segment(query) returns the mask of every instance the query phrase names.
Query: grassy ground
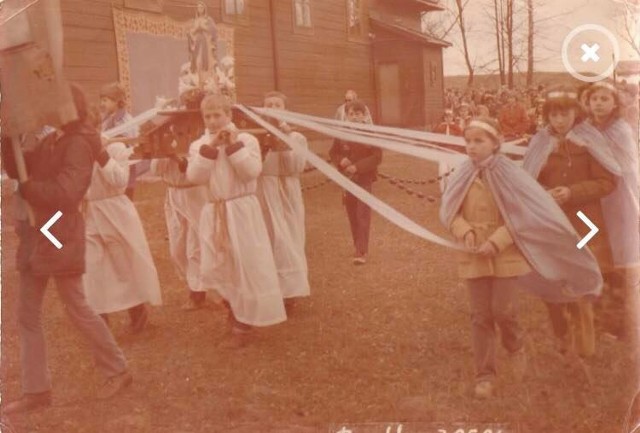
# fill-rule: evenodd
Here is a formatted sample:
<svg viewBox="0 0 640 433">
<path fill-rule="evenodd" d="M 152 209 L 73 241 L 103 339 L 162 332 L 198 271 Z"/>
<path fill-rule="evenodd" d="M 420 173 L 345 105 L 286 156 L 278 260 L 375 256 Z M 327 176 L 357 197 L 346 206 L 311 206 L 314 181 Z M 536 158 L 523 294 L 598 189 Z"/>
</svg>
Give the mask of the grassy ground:
<svg viewBox="0 0 640 433">
<path fill-rule="evenodd" d="M 476 401 L 471 394 L 473 378 L 469 315 L 465 290 L 457 278 L 453 252 L 417 239 L 376 216 L 373 221 L 370 263 L 355 269 L 348 260 L 352 252 L 346 217 L 341 205 L 340 190 L 332 184 L 306 192 L 308 252 L 312 296 L 302 301 L 287 323 L 259 331 L 257 343 L 238 352 L 216 347 L 227 331 L 222 312 L 213 307 L 188 314 L 180 310 L 187 290 L 170 263 L 162 207 L 164 188 L 160 183 L 141 183 L 136 193 L 136 206 L 142 218 L 162 283 L 164 306 L 151 311 L 151 326 L 138 336 L 128 335 L 126 315 L 116 315 L 112 330 L 128 357 L 135 380 L 133 387 L 111 402 L 98 402 L 93 397 L 100 380 L 88 353 L 64 313 L 54 289 L 48 292 L 45 303 L 45 323 L 54 388 L 54 406 L 49 409 L 8 419 L 16 432 L 236 432 L 329 432 L 351 423 L 391 422 L 466 423 L 470 429 L 479 423 L 506 423 L 524 433 L 619 432 L 631 393 L 633 370 L 622 344 L 600 341 L 596 357 L 591 362 L 595 382 L 590 388 L 577 370 L 564 366 L 554 352 L 546 312 L 539 301 L 522 295 L 522 321 L 527 330 L 532 367 L 524 384 L 513 383 L 504 350 L 499 352 L 501 366 L 497 398 L 487 402 Z M 15 316 L 17 282 L 14 259 L 17 241 L 11 229 L 6 200 L 2 202 L 2 356 L 1 373 L 3 400 L 20 394 L 19 355 Z M 427 227 L 442 232 L 437 219 L 437 205 L 412 197 L 384 180 L 374 186 L 376 194 Z M 404 178 L 425 179 L 436 175 L 433 165 L 387 154 L 381 171 Z M 319 173 L 310 173 L 304 176 L 303 183 L 309 186 L 323 180 Z M 435 184 L 413 188 L 428 194 L 438 194 Z M 353 433 L 385 431 L 383 426 L 353 429 Z M 404 433 L 439 430 L 406 425 Z"/>
</svg>

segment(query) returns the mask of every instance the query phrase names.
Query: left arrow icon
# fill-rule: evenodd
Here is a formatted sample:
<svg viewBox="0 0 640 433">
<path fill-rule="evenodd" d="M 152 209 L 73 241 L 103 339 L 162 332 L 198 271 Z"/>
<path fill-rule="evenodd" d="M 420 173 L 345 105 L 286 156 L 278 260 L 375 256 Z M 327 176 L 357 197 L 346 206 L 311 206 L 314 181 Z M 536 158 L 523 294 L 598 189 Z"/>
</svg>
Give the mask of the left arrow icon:
<svg viewBox="0 0 640 433">
<path fill-rule="evenodd" d="M 57 211 L 40 229 L 41 233 L 58 249 L 61 249 L 63 246 L 57 238 L 53 234 L 48 231 L 63 215 L 61 211 Z"/>
</svg>

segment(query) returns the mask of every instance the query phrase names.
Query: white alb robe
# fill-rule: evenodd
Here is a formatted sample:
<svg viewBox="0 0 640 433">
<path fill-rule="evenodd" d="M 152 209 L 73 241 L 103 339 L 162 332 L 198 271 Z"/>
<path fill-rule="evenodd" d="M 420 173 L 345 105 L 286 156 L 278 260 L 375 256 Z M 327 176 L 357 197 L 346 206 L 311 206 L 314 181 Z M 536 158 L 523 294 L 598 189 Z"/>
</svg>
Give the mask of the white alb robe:
<svg viewBox="0 0 640 433">
<path fill-rule="evenodd" d="M 186 280 L 188 287 L 191 291 L 203 291 L 200 275 L 200 247 L 199 224 L 201 212 L 205 204 L 209 202 L 207 188 L 202 185 L 195 185 L 187 180 L 186 173 L 181 172 L 176 161 L 168 159 L 156 159 L 151 162 L 151 173 L 161 177 L 167 186 L 164 205 L 164 209 L 168 233 L 170 254 L 181 278 Z"/>
<path fill-rule="evenodd" d="M 235 317 L 239 322 L 254 326 L 267 326 L 286 321 L 286 314 L 268 234 L 256 192 L 257 179 L 262 169 L 261 153 L 257 139 L 250 134 L 240 133 L 238 138 L 245 146 L 231 155 L 226 154 L 226 146 L 219 147 L 219 154 L 215 160 L 206 159 L 197 152 L 202 145 L 210 143 L 212 136 L 207 132 L 191 146 L 194 156 L 190 159 L 187 171 L 187 179 L 195 184 L 207 184 L 211 201 L 204 206 L 200 220 L 201 250 L 201 275 L 205 289 L 214 289 L 229 303 Z"/>
<path fill-rule="evenodd" d="M 84 276 L 84 286 L 88 304 L 99 314 L 121 311 L 143 303 L 158 305 L 162 303 L 158 276 L 139 216 L 132 202 L 124 193 L 129 177 L 128 159 L 132 151 L 122 143 L 112 143 L 106 149 L 111 157 L 106 165 L 102 167 L 95 163 L 91 183 L 85 198 L 86 234 L 87 245 L 86 254 L 86 272 Z"/>
<path fill-rule="evenodd" d="M 297 154 L 290 150 L 284 151 L 269 151 L 264 159 L 262 174 L 258 181 L 258 196 L 261 204 L 271 243 L 278 273 L 280 288 L 284 298 L 304 297 L 310 295 L 310 288 L 308 280 L 308 270 L 305 249 L 305 216 L 304 203 L 300 183 L 300 176 L 304 170 L 306 161 L 304 157 Z M 290 137 L 306 148 L 308 147 L 306 138 L 298 132 L 291 132 Z"/>
</svg>

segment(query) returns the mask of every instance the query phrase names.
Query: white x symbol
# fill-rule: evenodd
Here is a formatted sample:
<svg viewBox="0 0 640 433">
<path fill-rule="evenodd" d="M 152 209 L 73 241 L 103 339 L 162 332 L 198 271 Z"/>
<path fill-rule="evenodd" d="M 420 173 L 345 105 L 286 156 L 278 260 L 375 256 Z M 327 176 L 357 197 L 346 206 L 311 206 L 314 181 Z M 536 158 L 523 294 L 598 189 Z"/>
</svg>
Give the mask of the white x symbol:
<svg viewBox="0 0 640 433">
<path fill-rule="evenodd" d="M 600 46 L 596 43 L 595 43 L 591 46 L 586 45 L 588 44 L 582 44 L 581 47 L 584 53 L 581 58 L 582 62 L 586 62 L 590 60 L 593 60 L 594 62 L 598 62 L 600 58 L 597 52 L 600 48 Z"/>
</svg>

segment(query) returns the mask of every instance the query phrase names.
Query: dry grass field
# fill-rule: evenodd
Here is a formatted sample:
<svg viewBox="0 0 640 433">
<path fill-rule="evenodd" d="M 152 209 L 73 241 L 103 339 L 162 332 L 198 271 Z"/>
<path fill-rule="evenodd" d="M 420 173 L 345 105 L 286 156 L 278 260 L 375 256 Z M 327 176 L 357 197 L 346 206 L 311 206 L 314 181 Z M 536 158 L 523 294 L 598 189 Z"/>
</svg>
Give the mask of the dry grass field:
<svg viewBox="0 0 640 433">
<path fill-rule="evenodd" d="M 373 221 L 370 263 L 357 269 L 349 262 L 352 252 L 347 220 L 341 204 L 341 192 L 333 183 L 305 192 L 307 215 L 307 246 L 312 296 L 300 302 L 287 323 L 258 331 L 255 343 L 241 350 L 221 349 L 216 345 L 226 336 L 226 322 L 222 311 L 214 306 L 191 313 L 180 310 L 187 291 L 170 262 L 162 206 L 165 187 L 160 183 L 140 182 L 134 200 L 143 221 L 162 284 L 164 305 L 151 311 L 150 326 L 138 336 L 128 334 L 126 314 L 115 315 L 111 328 L 129 360 L 135 384 L 113 401 L 99 402 L 93 396 L 101 380 L 84 345 L 66 317 L 54 289 L 48 292 L 45 302 L 45 323 L 54 388 L 54 405 L 48 409 L 3 420 L 5 432 L 117 433 L 274 432 L 329 432 L 360 423 L 408 423 L 402 433 L 438 432 L 438 427 L 454 433 L 454 422 L 465 433 L 484 423 L 509 424 L 509 431 L 527 433 L 619 433 L 635 381 L 626 348 L 620 343 L 600 340 L 596 357 L 590 361 L 594 380 L 590 387 L 577 369 L 565 365 L 555 353 L 545 309 L 540 301 L 522 294 L 521 319 L 527 330 L 531 367 L 524 383 L 514 383 L 504 350 L 499 351 L 500 370 L 497 396 L 491 401 L 477 401 L 472 396 L 473 375 L 469 313 L 465 288 L 457 278 L 453 252 L 413 237 L 375 215 Z M 20 394 L 19 348 L 15 315 L 18 285 L 14 256 L 17 242 L 11 224 L 7 199 L 2 201 L 2 400 L 14 398 Z M 437 215 L 438 205 L 409 195 L 383 179 L 374 185 L 374 193 L 425 226 L 442 234 Z M 380 171 L 405 179 L 430 179 L 437 171 L 434 165 L 395 155 L 386 155 Z M 353 427 L 353 432 L 397 432 L 380 425 L 363 428 Z M 321 182 L 322 175 L 314 171 L 303 176 L 304 186 Z M 439 194 L 436 184 L 411 186 L 424 194 Z M 316 144 L 316 152 L 327 152 L 326 146 Z"/>
</svg>

